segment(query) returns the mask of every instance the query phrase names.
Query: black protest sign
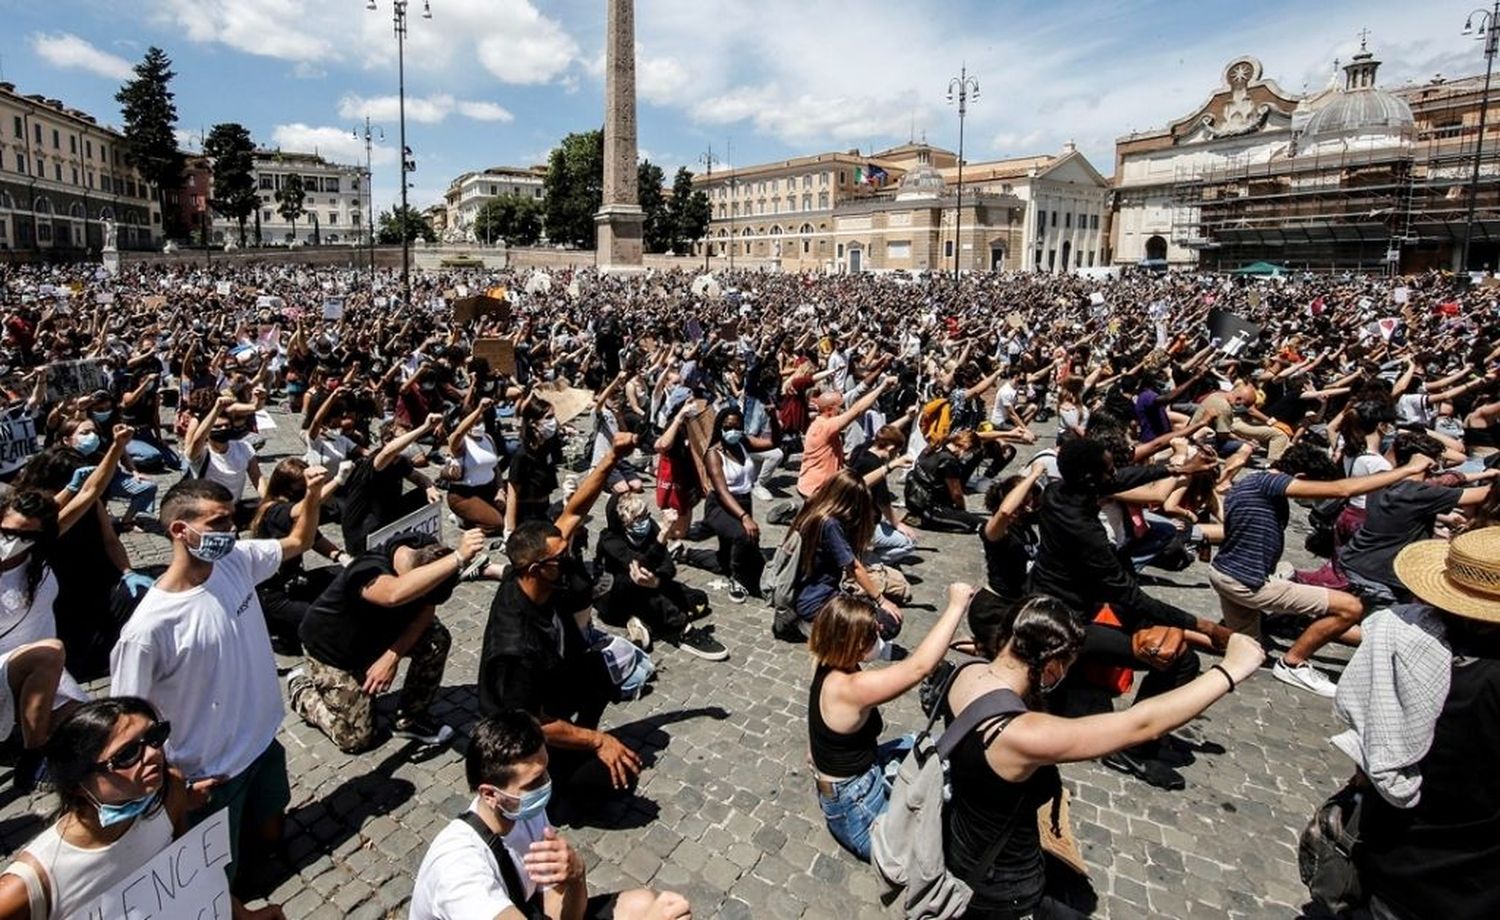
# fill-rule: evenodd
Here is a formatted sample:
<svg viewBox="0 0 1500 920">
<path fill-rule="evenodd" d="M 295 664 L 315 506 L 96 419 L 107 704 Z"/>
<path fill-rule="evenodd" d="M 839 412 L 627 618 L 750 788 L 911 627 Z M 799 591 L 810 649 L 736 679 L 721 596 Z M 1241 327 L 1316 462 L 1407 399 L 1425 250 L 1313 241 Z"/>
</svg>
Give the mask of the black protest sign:
<svg viewBox="0 0 1500 920">
<path fill-rule="evenodd" d="M 50 403 L 102 389 L 107 389 L 109 381 L 101 359 L 85 359 L 80 360 L 55 362 L 46 366 L 47 382 L 46 398 Z"/>
<path fill-rule="evenodd" d="M 1226 310 L 1216 307 L 1210 310 L 1207 319 L 1208 334 L 1213 345 L 1231 357 L 1237 356 L 1256 343 L 1262 333 L 1262 327 Z"/>
</svg>

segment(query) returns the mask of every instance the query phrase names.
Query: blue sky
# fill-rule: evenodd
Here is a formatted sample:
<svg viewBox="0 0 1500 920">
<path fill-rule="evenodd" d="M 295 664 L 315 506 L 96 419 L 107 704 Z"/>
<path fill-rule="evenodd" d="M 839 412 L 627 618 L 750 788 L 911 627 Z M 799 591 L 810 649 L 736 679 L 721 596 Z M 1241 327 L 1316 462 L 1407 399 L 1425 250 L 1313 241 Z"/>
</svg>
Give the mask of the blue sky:
<svg viewBox="0 0 1500 920">
<path fill-rule="evenodd" d="M 1243 53 L 1261 58 L 1267 75 L 1291 93 L 1327 85 L 1335 58 L 1349 59 L 1366 27 L 1386 85 L 1474 73 L 1484 66 L 1479 43 L 1460 35 L 1469 2 L 1390 0 L 1295 2 L 1008 2 L 1004 0 L 816 0 L 642 0 L 636 5 L 641 151 L 670 172 L 681 164 L 694 168 L 711 143 L 716 158 L 744 165 L 825 150 L 877 149 L 923 133 L 932 144 L 956 147 L 956 115 L 944 98 L 948 81 L 965 62 L 983 88 L 966 124 L 967 159 L 1052 152 L 1072 138 L 1103 174 L 1112 172 L 1114 138 L 1163 124 L 1192 110 L 1217 84 L 1225 63 Z M 347 163 L 364 157 L 350 131 L 368 111 L 387 137 L 375 152 L 376 201 L 383 208 L 396 198 L 396 71 L 390 0 L 367 12 L 363 0 L 0 0 L 0 71 L 24 93 L 44 93 L 117 124 L 114 94 L 121 77 L 150 44 L 161 45 L 174 60 L 181 128 L 186 136 L 221 121 L 243 122 L 261 144 L 318 151 Z M 468 169 L 541 162 L 561 135 L 601 124 L 604 0 L 430 0 L 433 19 L 423 19 L 414 0 L 407 47 L 408 141 L 417 159 L 413 203 L 435 203 L 451 178 Z"/>
</svg>

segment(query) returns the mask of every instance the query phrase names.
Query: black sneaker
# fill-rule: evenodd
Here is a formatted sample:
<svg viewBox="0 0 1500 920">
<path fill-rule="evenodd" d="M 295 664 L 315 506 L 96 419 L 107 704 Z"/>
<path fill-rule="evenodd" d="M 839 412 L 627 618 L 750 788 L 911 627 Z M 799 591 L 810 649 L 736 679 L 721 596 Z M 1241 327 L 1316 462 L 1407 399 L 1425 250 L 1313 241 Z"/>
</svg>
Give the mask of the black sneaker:
<svg viewBox="0 0 1500 920">
<path fill-rule="evenodd" d="M 461 571 L 459 577 L 459 582 L 467 582 L 477 580 L 483 576 L 491 561 L 489 555 L 481 553 L 473 558 Z"/>
<path fill-rule="evenodd" d="M 436 746 L 446 744 L 454 735 L 454 731 L 450 726 L 435 722 L 426 717 L 397 717 L 393 727 L 393 733 L 397 736 L 417 741 L 425 745 Z"/>
<path fill-rule="evenodd" d="M 689 627 L 676 637 L 666 640 L 682 650 L 709 661 L 721 661 L 727 659 L 729 654 L 725 646 L 704 630 L 696 627 Z"/>
<path fill-rule="evenodd" d="M 1114 753 L 1101 758 L 1100 763 L 1108 768 L 1137 777 L 1150 785 L 1169 791 L 1175 791 L 1185 788 L 1185 780 L 1179 772 L 1161 760 L 1141 756 L 1140 754 L 1128 750 Z"/>
</svg>

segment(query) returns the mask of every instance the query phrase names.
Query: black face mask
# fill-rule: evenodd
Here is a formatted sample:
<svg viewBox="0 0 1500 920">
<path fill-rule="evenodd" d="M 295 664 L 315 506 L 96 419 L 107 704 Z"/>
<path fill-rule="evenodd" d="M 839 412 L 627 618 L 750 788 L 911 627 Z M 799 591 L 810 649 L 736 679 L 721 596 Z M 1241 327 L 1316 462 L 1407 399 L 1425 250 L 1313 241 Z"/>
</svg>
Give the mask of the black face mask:
<svg viewBox="0 0 1500 920">
<path fill-rule="evenodd" d="M 210 440 L 219 443 L 226 443 L 233 440 L 233 432 L 228 429 L 211 429 L 209 436 Z"/>
</svg>

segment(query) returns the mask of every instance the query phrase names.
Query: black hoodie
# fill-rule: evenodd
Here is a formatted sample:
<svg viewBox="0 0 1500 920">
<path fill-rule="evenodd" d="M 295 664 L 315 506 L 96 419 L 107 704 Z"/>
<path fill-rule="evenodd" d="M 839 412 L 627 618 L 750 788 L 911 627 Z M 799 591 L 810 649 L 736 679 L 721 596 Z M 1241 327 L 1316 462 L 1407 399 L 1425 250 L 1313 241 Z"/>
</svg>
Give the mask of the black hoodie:
<svg viewBox="0 0 1500 920">
<path fill-rule="evenodd" d="M 615 494 L 608 501 L 606 507 L 606 527 L 599 537 L 597 551 L 604 570 L 616 578 L 616 585 L 622 577 L 629 584 L 629 564 L 634 561 L 663 581 L 674 580 L 676 571 L 675 563 L 669 557 L 666 546 L 659 540 L 660 528 L 653 519 L 650 530 L 644 540 L 637 542 L 628 537 L 626 526 L 621 520 L 618 508 L 620 496 Z"/>
</svg>

